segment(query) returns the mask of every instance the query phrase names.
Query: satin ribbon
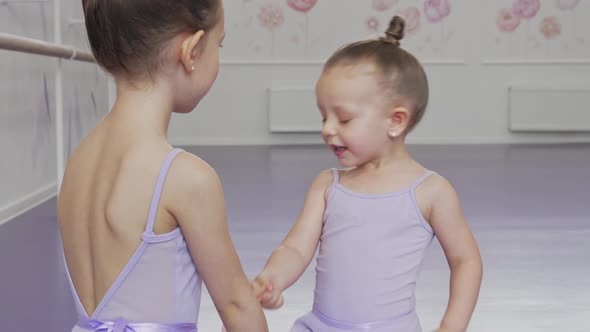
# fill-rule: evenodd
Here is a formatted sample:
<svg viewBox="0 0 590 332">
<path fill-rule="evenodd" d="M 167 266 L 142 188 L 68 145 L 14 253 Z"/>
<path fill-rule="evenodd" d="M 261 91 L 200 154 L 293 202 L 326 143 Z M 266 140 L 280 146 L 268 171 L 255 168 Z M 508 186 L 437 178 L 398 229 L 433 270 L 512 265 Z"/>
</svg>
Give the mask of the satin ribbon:
<svg viewBox="0 0 590 332">
<path fill-rule="evenodd" d="M 352 323 L 335 320 L 328 317 L 323 314 L 314 306 L 312 311 L 313 315 L 326 325 L 336 328 L 344 330 L 363 332 L 368 332 L 373 331 L 378 328 L 390 326 L 393 323 L 400 318 L 407 315 L 404 315 L 384 320 L 377 321 L 365 323 Z"/>
<path fill-rule="evenodd" d="M 85 318 L 79 320 L 77 326 L 83 329 L 95 332 L 197 332 L 196 324 L 190 323 L 169 324 L 153 323 L 130 323 L 129 321 L 122 319 L 118 319 L 114 321 L 102 321 L 94 319 L 83 319 Z"/>
</svg>

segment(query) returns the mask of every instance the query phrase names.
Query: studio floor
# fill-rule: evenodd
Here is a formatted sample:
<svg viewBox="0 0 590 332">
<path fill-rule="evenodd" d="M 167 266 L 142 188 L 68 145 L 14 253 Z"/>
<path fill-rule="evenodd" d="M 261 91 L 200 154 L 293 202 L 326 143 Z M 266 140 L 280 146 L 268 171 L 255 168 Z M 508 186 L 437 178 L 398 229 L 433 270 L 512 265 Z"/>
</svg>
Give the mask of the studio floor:
<svg viewBox="0 0 590 332">
<path fill-rule="evenodd" d="M 484 278 L 479 300 L 469 331 L 484 332 L 511 331 L 518 332 L 589 332 L 590 326 L 590 145 L 519 145 L 411 146 L 410 150 L 419 162 L 450 180 L 458 191 L 466 215 L 481 249 L 484 265 Z M 324 169 L 338 166 L 327 148 L 316 146 L 260 146 L 256 147 L 183 147 L 209 162 L 218 172 L 223 182 L 228 208 L 228 220 L 234 241 L 247 275 L 252 278 L 260 271 L 272 250 L 279 244 L 296 218 L 309 185 L 315 176 Z M 56 200 L 52 199 L 0 227 L 0 331 L 18 332 L 41 331 L 48 332 L 69 331 L 76 320 L 73 304 L 61 261 L 61 250 L 56 222 Z M 449 270 L 439 244 L 435 239 L 426 256 L 417 286 L 417 309 L 424 331 L 433 331 L 442 316 L 448 299 Z M 266 312 L 270 331 L 288 331 L 295 319 L 312 309 L 315 261 L 311 263 L 303 277 L 285 293 L 286 304 L 281 310 Z M 199 331 L 220 331 L 221 322 L 205 289 L 203 296 Z"/>
</svg>

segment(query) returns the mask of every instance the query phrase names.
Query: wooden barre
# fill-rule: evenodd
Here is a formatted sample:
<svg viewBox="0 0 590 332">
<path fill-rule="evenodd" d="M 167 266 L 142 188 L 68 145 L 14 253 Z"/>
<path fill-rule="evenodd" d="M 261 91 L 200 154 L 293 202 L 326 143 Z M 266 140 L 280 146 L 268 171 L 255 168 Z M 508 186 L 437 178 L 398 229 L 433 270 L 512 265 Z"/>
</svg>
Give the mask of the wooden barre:
<svg viewBox="0 0 590 332">
<path fill-rule="evenodd" d="M 70 47 L 50 43 L 40 40 L 23 37 L 4 33 L 0 33 L 0 49 L 20 52 L 54 57 L 92 63 L 97 63 L 91 53 L 86 51 L 80 50 Z"/>
</svg>

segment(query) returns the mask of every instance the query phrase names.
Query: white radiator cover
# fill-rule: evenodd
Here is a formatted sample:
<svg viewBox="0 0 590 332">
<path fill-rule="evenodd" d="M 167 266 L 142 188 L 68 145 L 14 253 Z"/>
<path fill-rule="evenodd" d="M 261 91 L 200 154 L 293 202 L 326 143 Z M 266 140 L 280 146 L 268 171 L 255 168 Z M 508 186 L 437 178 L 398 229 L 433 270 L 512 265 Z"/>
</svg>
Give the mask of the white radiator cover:
<svg viewBox="0 0 590 332">
<path fill-rule="evenodd" d="M 590 87 L 542 87 L 520 86 L 510 86 L 508 90 L 509 129 L 514 132 L 590 132 Z"/>
</svg>

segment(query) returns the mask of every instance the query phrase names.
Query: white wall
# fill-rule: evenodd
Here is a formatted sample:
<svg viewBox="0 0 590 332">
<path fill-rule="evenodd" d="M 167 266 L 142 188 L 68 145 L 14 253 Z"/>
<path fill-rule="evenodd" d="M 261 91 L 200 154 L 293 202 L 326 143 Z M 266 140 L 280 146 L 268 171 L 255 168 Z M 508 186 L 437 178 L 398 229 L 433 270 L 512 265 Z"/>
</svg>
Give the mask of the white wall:
<svg viewBox="0 0 590 332">
<path fill-rule="evenodd" d="M 45 57 L 5 51 L 0 51 L 0 97 L 2 101 L 0 118 L 0 223 L 54 195 L 56 190 L 56 179 L 55 78 L 57 60 Z M 107 110 L 106 78 L 91 64 L 73 63 L 65 60 L 63 68 L 64 76 L 64 123 L 66 146 L 75 146 L 83 136 Z M 27 37 L 54 42 L 53 7 L 50 1 L 46 3 L 10 2 L 0 6 L 0 31 Z M 64 44 L 87 49 L 82 26 L 68 24 L 72 18 L 80 18 L 82 14 L 80 1 L 62 1 L 62 38 Z"/>
<path fill-rule="evenodd" d="M 512 7 L 513 0 L 485 1 L 450 0 L 450 15 L 433 24 L 425 17 L 424 1 L 398 0 L 379 0 L 395 4 L 381 13 L 370 7 L 373 1 L 321 0 L 306 14 L 296 12 L 280 0 L 226 1 L 226 23 L 227 37 L 222 53 L 222 65 L 219 79 L 210 94 L 192 114 L 173 117 L 170 139 L 176 144 L 216 145 L 320 143 L 319 133 L 271 133 L 269 129 L 269 111 L 266 90 L 270 88 L 312 89 L 319 75 L 323 61 L 336 48 L 346 42 L 374 36 L 365 23 L 373 16 L 380 25 L 380 34 L 391 15 L 414 5 L 421 12 L 418 32 L 405 38 L 402 44 L 423 62 L 428 73 L 431 87 L 430 107 L 422 123 L 408 140 L 415 143 L 532 143 L 555 142 L 590 142 L 590 132 L 539 132 L 517 133 L 509 131 L 508 102 L 508 86 L 514 86 L 590 88 L 590 39 L 585 32 L 589 30 L 590 1 L 582 1 L 572 10 L 558 9 L 556 0 L 542 0 L 540 8 L 531 19 L 523 19 L 513 33 L 501 33 L 497 21 L 500 9 Z M 277 4 L 282 15 L 277 22 L 283 22 L 273 31 L 261 27 L 258 16 L 261 7 L 269 3 Z M 542 32 L 543 20 L 553 16 L 561 26 L 561 35 L 547 40 Z M 306 101 L 292 107 L 303 112 L 315 112 Z M 580 105 L 580 112 L 588 112 L 589 105 Z"/>
<path fill-rule="evenodd" d="M 500 33 L 496 22 L 500 8 L 510 8 L 515 0 L 484 1 L 450 0 L 450 14 L 438 23 L 429 23 L 424 11 L 424 1 L 402 0 L 376 0 L 395 5 L 379 13 L 370 6 L 375 1 L 321 0 L 307 15 L 289 8 L 284 0 L 225 0 L 227 16 L 226 28 L 228 35 L 222 54 L 222 67 L 218 82 L 196 113 L 174 117 L 169 136 L 174 144 L 215 145 L 320 143 L 319 133 L 270 133 L 267 88 L 313 89 L 323 62 L 335 48 L 347 42 L 380 34 L 392 14 L 415 5 L 420 13 L 420 23 L 416 33 L 405 38 L 402 44 L 423 61 L 429 75 L 432 93 L 430 108 L 423 122 L 410 137 L 410 143 L 465 143 L 590 142 L 590 132 L 556 133 L 513 133 L 508 130 L 508 87 L 513 84 L 527 86 L 590 88 L 590 40 L 586 33 L 590 27 L 590 1 L 581 1 L 573 10 L 560 10 L 556 5 L 560 0 L 542 0 L 540 9 L 533 18 L 523 20 L 513 33 Z M 54 193 L 56 181 L 55 136 L 55 60 L 37 56 L 0 51 L 0 97 L 2 101 L 0 117 L 0 221 Z M 94 65 L 64 61 L 64 124 L 67 153 L 108 110 L 107 79 Z M 10 1 L 0 7 L 0 31 L 53 42 L 53 2 L 41 3 Z M 63 43 L 87 49 L 80 1 L 62 1 L 61 26 Z M 283 16 L 278 15 L 277 26 L 273 31 L 260 25 L 259 15 L 262 5 L 276 4 Z M 542 21 L 553 16 L 561 25 L 561 35 L 547 41 L 541 32 Z M 381 25 L 376 32 L 369 31 L 367 21 L 372 18 Z M 310 106 L 291 105 L 295 111 L 316 113 Z M 588 112 L 588 105 L 579 105 L 580 112 Z M 311 105 L 309 99 L 300 105 Z"/>
</svg>

